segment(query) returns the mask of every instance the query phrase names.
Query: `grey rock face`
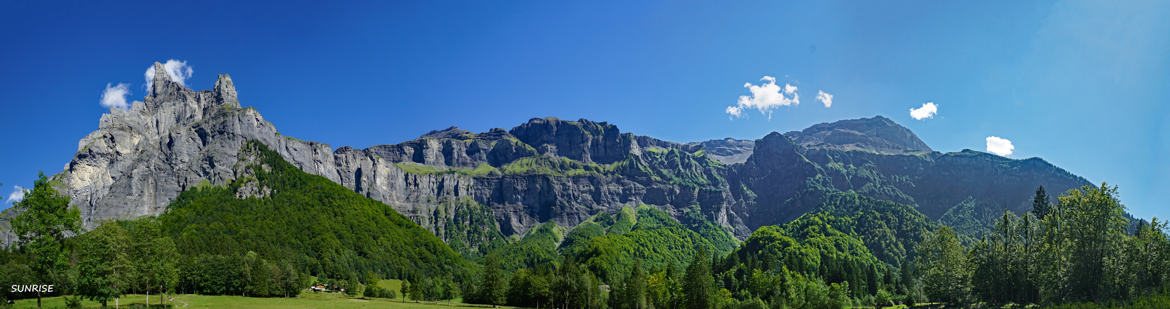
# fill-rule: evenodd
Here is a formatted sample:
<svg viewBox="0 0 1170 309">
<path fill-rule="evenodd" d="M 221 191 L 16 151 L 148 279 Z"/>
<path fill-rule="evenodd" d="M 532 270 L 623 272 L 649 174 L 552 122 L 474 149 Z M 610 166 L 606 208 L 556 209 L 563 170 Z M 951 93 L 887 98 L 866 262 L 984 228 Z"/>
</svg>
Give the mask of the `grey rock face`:
<svg viewBox="0 0 1170 309">
<path fill-rule="evenodd" d="M 595 122 L 583 119 L 576 121 L 563 121 L 552 117 L 540 119 L 536 118 L 509 131 L 514 136 L 522 142 L 538 149 L 549 149 L 546 153 L 588 163 L 598 163 L 607 164 L 626 159 L 628 154 L 637 153 L 637 147 L 633 134 L 621 134 L 616 126 L 603 122 Z"/>
<path fill-rule="evenodd" d="M 167 204 L 184 190 L 202 182 L 219 185 L 237 177 L 236 154 L 246 140 L 257 139 L 277 149 L 298 167 L 321 174 L 332 171 L 332 153 L 328 145 L 301 141 L 280 137 L 272 124 L 264 120 L 255 109 L 240 107 L 234 86 L 229 75 L 220 75 L 213 90 L 194 92 L 169 79 L 159 63 L 155 63 L 156 72 L 151 91 L 144 102 L 135 102 L 128 110 L 114 109 L 102 116 L 98 129 L 81 140 L 77 154 L 53 180 L 60 181 L 62 192 L 72 197 L 72 203 L 81 210 L 85 228 L 92 228 L 104 219 L 124 219 L 163 213 Z"/>
</svg>

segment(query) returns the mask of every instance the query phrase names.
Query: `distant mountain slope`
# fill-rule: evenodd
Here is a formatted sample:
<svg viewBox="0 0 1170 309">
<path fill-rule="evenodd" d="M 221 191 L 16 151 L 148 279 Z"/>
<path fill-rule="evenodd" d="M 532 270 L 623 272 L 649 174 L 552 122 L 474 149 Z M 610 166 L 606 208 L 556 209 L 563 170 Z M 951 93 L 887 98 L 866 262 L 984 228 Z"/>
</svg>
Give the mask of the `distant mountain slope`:
<svg viewBox="0 0 1170 309">
<path fill-rule="evenodd" d="M 194 92 L 158 73 L 146 101 L 125 110 L 113 109 L 103 117 L 98 129 L 80 141 L 78 151 L 63 172 L 52 177 L 80 210 L 88 229 L 101 220 L 161 214 L 180 193 L 198 184 L 225 185 L 242 176 L 234 169 L 240 148 L 251 139 L 263 144 L 306 173 L 322 176 L 355 192 L 388 205 L 466 253 L 482 253 L 502 238 L 523 235 L 538 225 L 551 221 L 562 227 L 573 227 L 601 212 L 617 213 L 627 205 L 644 204 L 681 219 L 689 208 L 742 239 L 761 226 L 783 223 L 819 206 L 825 193 L 842 191 L 913 206 L 933 220 L 984 227 L 987 215 L 1009 210 L 1018 212 L 1030 210 L 1031 192 L 1043 184 L 1053 195 L 1090 183 L 1040 159 L 1015 160 L 975 151 L 935 153 L 909 130 L 882 116 L 820 124 L 801 131 L 769 134 L 755 141 L 729 139 L 690 143 L 676 143 L 620 131 L 617 126 L 605 122 L 535 118 L 510 129 L 495 128 L 478 134 L 453 127 L 429 132 L 415 140 L 360 149 L 303 141 L 282 135 L 253 108 L 241 108 L 231 78 L 221 75 L 213 90 Z"/>
<path fill-rule="evenodd" d="M 1017 160 L 970 150 L 948 153 L 934 152 L 916 155 L 879 155 L 858 151 L 812 150 L 807 154 L 810 160 L 826 167 L 825 174 L 833 179 L 833 186 L 842 191 L 853 190 L 867 196 L 909 204 L 918 205 L 920 212 L 937 219 L 953 207 L 970 198 L 980 202 L 982 208 L 990 208 L 998 214 L 1007 209 L 1018 212 L 1031 210 L 1031 199 L 1037 187 L 1043 185 L 1050 192 L 1062 193 L 1070 189 L 1092 184 L 1086 180 L 1037 158 Z"/>
<path fill-rule="evenodd" d="M 863 150 L 841 150 L 834 147 L 822 148 L 804 148 L 786 136 L 774 133 L 758 141 L 753 154 L 736 178 L 753 201 L 737 211 L 751 212 L 748 226 L 762 226 L 790 220 L 820 205 L 819 195 L 833 191 L 851 191 L 867 197 L 912 205 L 932 219 L 940 219 L 950 210 L 957 207 L 970 207 L 965 213 L 974 215 L 960 217 L 957 221 L 978 221 L 971 223 L 990 227 L 990 221 L 1007 209 L 1018 213 L 1031 210 L 1032 195 L 1038 186 L 1043 186 L 1050 192 L 1063 192 L 1092 183 L 1037 158 L 1017 160 L 970 150 L 953 153 L 886 154 Z"/>
<path fill-rule="evenodd" d="M 898 154 L 928 152 L 933 151 L 911 131 L 882 116 L 877 116 L 870 118 L 843 120 L 831 123 L 823 123 L 812 126 L 801 131 L 788 132 L 784 134 L 799 144 L 807 148 L 846 150 L 857 150 L 885 154 Z"/>
</svg>

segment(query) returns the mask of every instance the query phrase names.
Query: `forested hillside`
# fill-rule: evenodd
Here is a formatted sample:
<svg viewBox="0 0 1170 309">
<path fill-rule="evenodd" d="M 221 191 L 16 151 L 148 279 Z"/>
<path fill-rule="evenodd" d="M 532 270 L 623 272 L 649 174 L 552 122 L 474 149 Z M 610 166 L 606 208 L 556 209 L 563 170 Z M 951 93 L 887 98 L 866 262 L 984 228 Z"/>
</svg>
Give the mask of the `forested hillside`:
<svg viewBox="0 0 1170 309">
<path fill-rule="evenodd" d="M 691 256 L 684 264 L 662 263 L 652 254 L 635 254 L 669 247 L 670 241 L 654 242 L 612 251 L 625 252 L 630 258 L 598 258 L 587 253 L 600 241 L 607 248 L 622 248 L 612 235 L 615 225 L 620 233 L 633 222 L 634 229 L 621 235 L 632 235 L 646 219 L 656 220 L 653 209 L 639 208 L 637 222 L 629 212 L 591 219 L 569 234 L 573 240 L 557 262 L 514 270 L 509 280 L 480 277 L 468 301 L 536 307 L 561 306 L 575 308 L 833 308 L 931 303 L 954 307 L 1013 307 L 1032 304 L 1044 307 L 1096 307 L 1082 302 L 1140 308 L 1164 308 L 1170 283 L 1170 243 L 1164 223 L 1139 221 L 1137 230 L 1130 234 L 1124 208 L 1116 199 L 1116 188 L 1105 184 L 1065 191 L 1052 203 L 1041 189 L 1035 197 L 1035 209 L 1019 216 L 1007 211 L 995 220 L 995 230 L 982 238 L 965 240 L 950 227 L 935 223 L 909 206 L 869 198 L 848 192 L 830 192 L 820 197 L 821 207 L 785 224 L 761 227 L 728 254 L 712 253 L 708 247 L 698 246 L 695 251 L 673 252 L 674 256 Z M 583 251 L 577 243 L 591 234 L 594 241 Z M 600 281 L 610 290 L 606 293 L 589 288 Z M 488 271 L 499 262 L 487 262 Z M 507 270 L 495 275 L 506 278 Z"/>
<path fill-rule="evenodd" d="M 227 186 L 200 186 L 185 192 L 158 219 L 165 234 L 174 239 L 180 254 L 191 256 L 208 255 L 242 255 L 252 250 L 265 258 L 289 261 L 300 269 L 321 277 L 360 279 L 369 271 L 388 278 L 402 278 L 410 276 L 439 276 L 460 272 L 465 266 L 457 254 L 431 233 L 382 203 L 357 194 L 326 179 L 300 171 L 262 144 L 251 142 L 241 152 L 240 168 L 249 170 Z"/>
</svg>

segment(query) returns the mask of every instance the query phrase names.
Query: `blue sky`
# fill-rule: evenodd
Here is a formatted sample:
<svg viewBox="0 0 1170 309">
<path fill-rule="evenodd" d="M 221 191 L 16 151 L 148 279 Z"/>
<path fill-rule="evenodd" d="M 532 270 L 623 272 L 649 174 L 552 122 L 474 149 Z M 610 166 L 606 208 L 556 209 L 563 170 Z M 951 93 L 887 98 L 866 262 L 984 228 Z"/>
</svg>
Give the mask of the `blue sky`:
<svg viewBox="0 0 1170 309">
<path fill-rule="evenodd" d="M 772 131 L 798 130 L 819 122 L 883 115 L 909 127 L 937 151 L 986 150 L 989 135 L 1009 140 L 1014 147 L 1011 158 L 1041 157 L 1095 183 L 1119 184 L 1122 202 L 1138 217 L 1170 217 L 1170 162 L 1170 56 L 1170 1 L 1087 2 L 1009 1 L 982 2 L 902 1 L 730 2 L 696 1 L 561 3 L 557 1 L 495 2 L 386 2 L 338 4 L 310 2 L 271 5 L 166 1 L 116 4 L 83 2 L 62 3 L 7 1 L 1 4 L 0 99 L 0 198 L 7 200 L 15 186 L 29 187 L 38 172 L 59 173 L 77 149 L 77 141 L 96 128 L 105 108 L 98 103 L 108 84 L 128 83 L 129 101 L 143 98 L 143 71 L 154 61 L 182 60 L 194 70 L 185 83 L 192 89 L 210 89 L 218 73 L 231 73 L 244 105 L 255 107 L 285 135 L 342 146 L 365 147 L 408 140 L 430 130 L 454 125 L 474 131 L 513 126 L 533 117 L 585 118 L 614 123 L 624 131 L 676 141 L 694 141 L 726 137 L 756 139 Z M 726 113 L 739 97 L 752 94 L 745 84 L 762 85 L 764 76 L 774 76 L 777 87 L 795 85 L 800 104 L 774 107 L 770 119 L 751 106 L 791 103 L 784 92 L 749 100 L 740 118 Z M 918 121 L 911 117 L 910 109 L 936 103 L 938 113 Z M 834 95 L 831 108 L 816 100 L 818 90 Z"/>
</svg>

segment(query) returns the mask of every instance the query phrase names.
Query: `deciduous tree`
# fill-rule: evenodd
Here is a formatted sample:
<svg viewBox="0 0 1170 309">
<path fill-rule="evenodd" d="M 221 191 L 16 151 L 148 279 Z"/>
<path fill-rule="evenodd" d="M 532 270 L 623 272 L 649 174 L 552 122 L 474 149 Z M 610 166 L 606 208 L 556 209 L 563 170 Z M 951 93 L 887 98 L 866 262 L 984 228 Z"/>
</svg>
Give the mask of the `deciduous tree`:
<svg viewBox="0 0 1170 309">
<path fill-rule="evenodd" d="M 918 253 L 916 257 L 916 268 L 919 272 L 925 292 L 931 300 L 946 303 L 960 303 L 966 301 L 970 288 L 970 276 L 964 250 L 958 240 L 954 231 L 949 227 L 943 226 L 927 237 L 918 247 Z"/>
<path fill-rule="evenodd" d="M 60 284 L 65 282 L 70 265 L 70 254 L 72 250 L 68 237 L 78 234 L 81 229 L 80 213 L 78 209 L 69 205 L 70 198 L 58 192 L 44 174 L 40 173 L 34 184 L 34 188 L 20 201 L 13 205 L 20 213 L 11 220 L 12 231 L 17 235 L 18 250 L 27 256 L 28 263 L 36 280 L 45 284 Z M 37 307 L 41 306 L 41 292 L 37 292 Z"/>
<path fill-rule="evenodd" d="M 110 301 L 120 296 L 126 286 L 126 274 L 128 265 L 127 246 L 131 241 L 123 228 L 119 224 L 111 223 L 102 225 L 78 238 L 77 263 L 77 281 L 76 292 L 88 299 L 102 303 L 103 307 Z"/>
</svg>

